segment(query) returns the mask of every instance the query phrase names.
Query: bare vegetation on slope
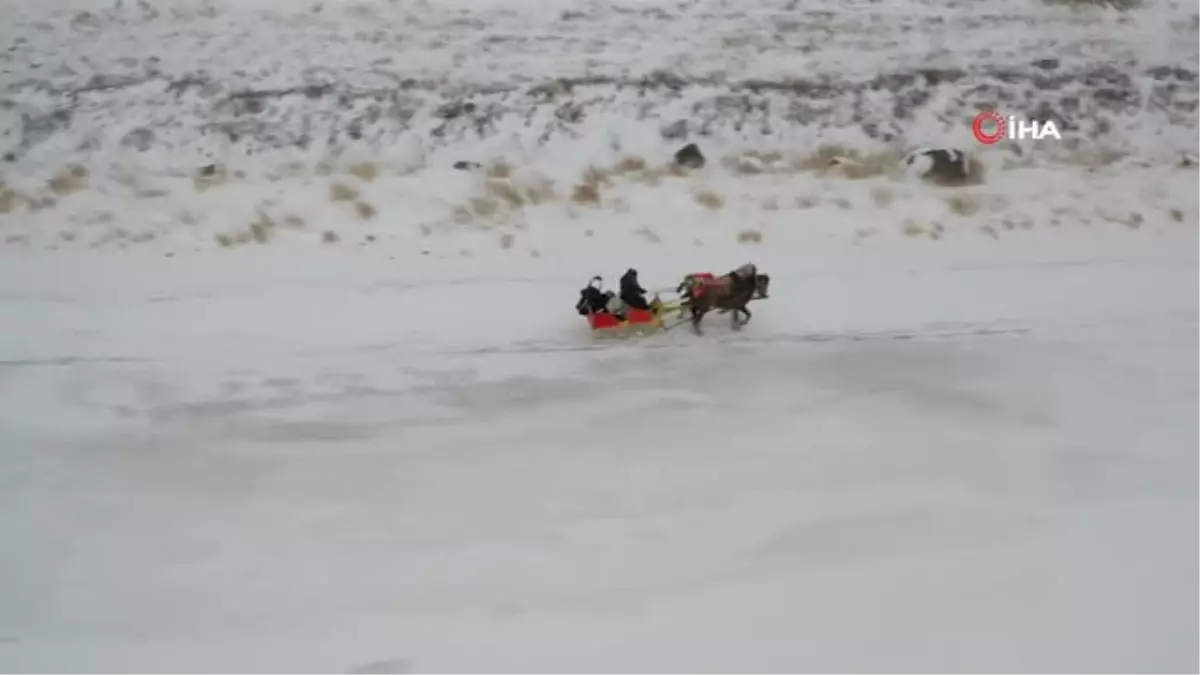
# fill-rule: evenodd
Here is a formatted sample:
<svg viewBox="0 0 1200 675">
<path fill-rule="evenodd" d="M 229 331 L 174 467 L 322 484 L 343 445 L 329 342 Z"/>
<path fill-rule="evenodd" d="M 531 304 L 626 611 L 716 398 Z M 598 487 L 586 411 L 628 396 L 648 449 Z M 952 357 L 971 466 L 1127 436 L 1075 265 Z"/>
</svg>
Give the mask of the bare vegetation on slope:
<svg viewBox="0 0 1200 675">
<path fill-rule="evenodd" d="M 1122 11 L 1130 11 L 1141 7 L 1145 4 L 1143 0 L 1042 0 L 1044 4 L 1052 6 L 1062 6 L 1077 10 L 1084 10 L 1094 8 L 1106 9 L 1110 8 Z"/>
<path fill-rule="evenodd" d="M 87 187 L 88 183 L 89 172 L 84 166 L 73 164 L 65 167 L 53 176 L 47 184 L 50 191 L 59 196 L 65 196 L 83 189 Z"/>
</svg>

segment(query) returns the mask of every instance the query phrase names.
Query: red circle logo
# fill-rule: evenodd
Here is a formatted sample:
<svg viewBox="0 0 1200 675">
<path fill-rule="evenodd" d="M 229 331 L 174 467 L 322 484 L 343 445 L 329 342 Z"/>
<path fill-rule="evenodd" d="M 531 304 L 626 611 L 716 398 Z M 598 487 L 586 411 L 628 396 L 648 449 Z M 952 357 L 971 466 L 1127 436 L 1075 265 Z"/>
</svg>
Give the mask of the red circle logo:
<svg viewBox="0 0 1200 675">
<path fill-rule="evenodd" d="M 988 145 L 993 145 L 1005 137 L 1007 124 L 1003 116 L 994 111 L 984 111 L 975 116 L 971 125 L 972 133 L 979 142 Z M 995 129 L 990 133 L 985 130 L 985 125 L 994 125 Z"/>
</svg>

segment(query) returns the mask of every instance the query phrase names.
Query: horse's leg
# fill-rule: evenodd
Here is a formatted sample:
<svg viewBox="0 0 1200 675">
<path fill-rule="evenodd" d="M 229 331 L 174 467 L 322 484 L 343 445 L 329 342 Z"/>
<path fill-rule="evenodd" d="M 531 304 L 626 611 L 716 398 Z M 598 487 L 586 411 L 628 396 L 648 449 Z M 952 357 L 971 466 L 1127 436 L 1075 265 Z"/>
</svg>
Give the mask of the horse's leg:
<svg viewBox="0 0 1200 675">
<path fill-rule="evenodd" d="M 739 320 L 739 312 L 745 311 L 741 309 L 736 307 L 731 307 L 731 326 L 733 330 L 739 330 L 741 327 L 741 323 Z"/>
<path fill-rule="evenodd" d="M 745 315 L 745 319 L 741 321 L 740 325 L 744 326 L 745 324 L 749 322 L 753 315 L 746 305 L 739 309 Z"/>
<path fill-rule="evenodd" d="M 703 315 L 703 312 L 700 307 L 693 305 L 691 308 L 691 312 L 692 316 L 691 321 L 694 332 L 698 335 L 703 335 L 703 332 L 700 327 L 700 323 Z"/>
</svg>

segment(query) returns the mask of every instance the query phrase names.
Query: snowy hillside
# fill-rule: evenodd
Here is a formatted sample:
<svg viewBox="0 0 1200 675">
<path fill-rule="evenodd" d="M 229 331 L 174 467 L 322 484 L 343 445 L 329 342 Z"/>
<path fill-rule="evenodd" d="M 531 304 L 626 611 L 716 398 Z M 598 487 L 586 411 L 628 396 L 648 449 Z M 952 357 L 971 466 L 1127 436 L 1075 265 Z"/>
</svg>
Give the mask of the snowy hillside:
<svg viewBox="0 0 1200 675">
<path fill-rule="evenodd" d="M 1131 11 L 1035 0 L 891 5 L 850 1 L 833 10 L 790 2 L 385 2 L 292 4 L 197 2 L 6 2 L 3 35 L 10 48 L 0 56 L 0 223 L 7 246 L 49 248 L 142 246 L 178 253 L 264 239 L 370 241 L 418 239 L 466 225 L 527 242 L 545 220 L 552 238 L 589 230 L 562 223 L 582 211 L 616 214 L 677 201 L 677 193 L 742 212 L 748 227 L 768 227 L 778 212 L 834 202 L 861 224 L 882 207 L 895 227 L 955 230 L 955 212 L 974 214 L 970 229 L 1054 224 L 1042 216 L 1049 205 L 1059 223 L 1170 218 L 1192 222 L 1197 140 L 1197 11 L 1189 2 L 1148 2 Z M 1004 185 L 980 196 L 954 195 L 950 214 L 907 203 L 911 193 L 895 183 L 903 155 L 922 146 L 967 149 Z M 1063 142 L 1010 141 L 986 148 L 970 138 L 970 119 L 986 106 L 1017 117 L 1054 121 L 1064 130 Z M 706 170 L 684 177 L 668 171 L 671 153 L 691 140 L 712 160 Z M 1111 182 L 1127 183 L 1131 170 L 1161 190 L 1184 184 L 1184 201 L 1112 191 Z M 856 185 L 825 175 L 838 154 L 860 158 Z M 451 173 L 458 161 L 488 168 L 493 181 Z M 418 241 L 404 248 L 439 254 L 447 247 Z M 839 229 L 852 238 L 864 227 Z"/>
<path fill-rule="evenodd" d="M 0 671 L 434 672 L 1197 671 L 1198 505 L 1198 11 L 1188 2 L 902 2 L 475 0 L 359 2 L 0 0 L 0 456 Z M 686 272 L 725 271 L 751 260 L 772 276 L 772 295 L 736 333 L 725 315 L 708 315 L 703 338 L 683 327 L 629 342 L 596 340 L 571 308 L 587 278 L 637 268 L 646 287 L 673 287 Z M 969 122 L 983 108 L 1062 124 L 1064 140 L 975 142 Z M 965 176 L 946 176 L 923 147 L 963 150 Z M 672 156 L 690 142 L 707 158 L 702 167 L 683 167 Z"/>
</svg>

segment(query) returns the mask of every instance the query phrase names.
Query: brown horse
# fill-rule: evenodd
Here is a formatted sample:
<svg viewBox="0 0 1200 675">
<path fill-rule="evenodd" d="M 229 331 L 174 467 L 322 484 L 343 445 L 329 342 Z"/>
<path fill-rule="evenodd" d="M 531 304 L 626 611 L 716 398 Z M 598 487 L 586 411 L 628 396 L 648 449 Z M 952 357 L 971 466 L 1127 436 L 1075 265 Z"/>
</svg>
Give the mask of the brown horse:
<svg viewBox="0 0 1200 675">
<path fill-rule="evenodd" d="M 753 265 L 746 265 L 718 278 L 707 278 L 703 276 L 688 275 L 677 289 L 682 294 L 683 306 L 690 311 L 693 329 L 699 335 L 703 334 L 700 325 L 703 315 L 716 308 L 721 313 L 732 312 L 731 323 L 733 329 L 738 330 L 753 317 L 747 306 L 752 299 L 768 297 L 770 275 L 759 273 Z M 738 320 L 741 314 L 745 315 L 745 320 Z"/>
</svg>

